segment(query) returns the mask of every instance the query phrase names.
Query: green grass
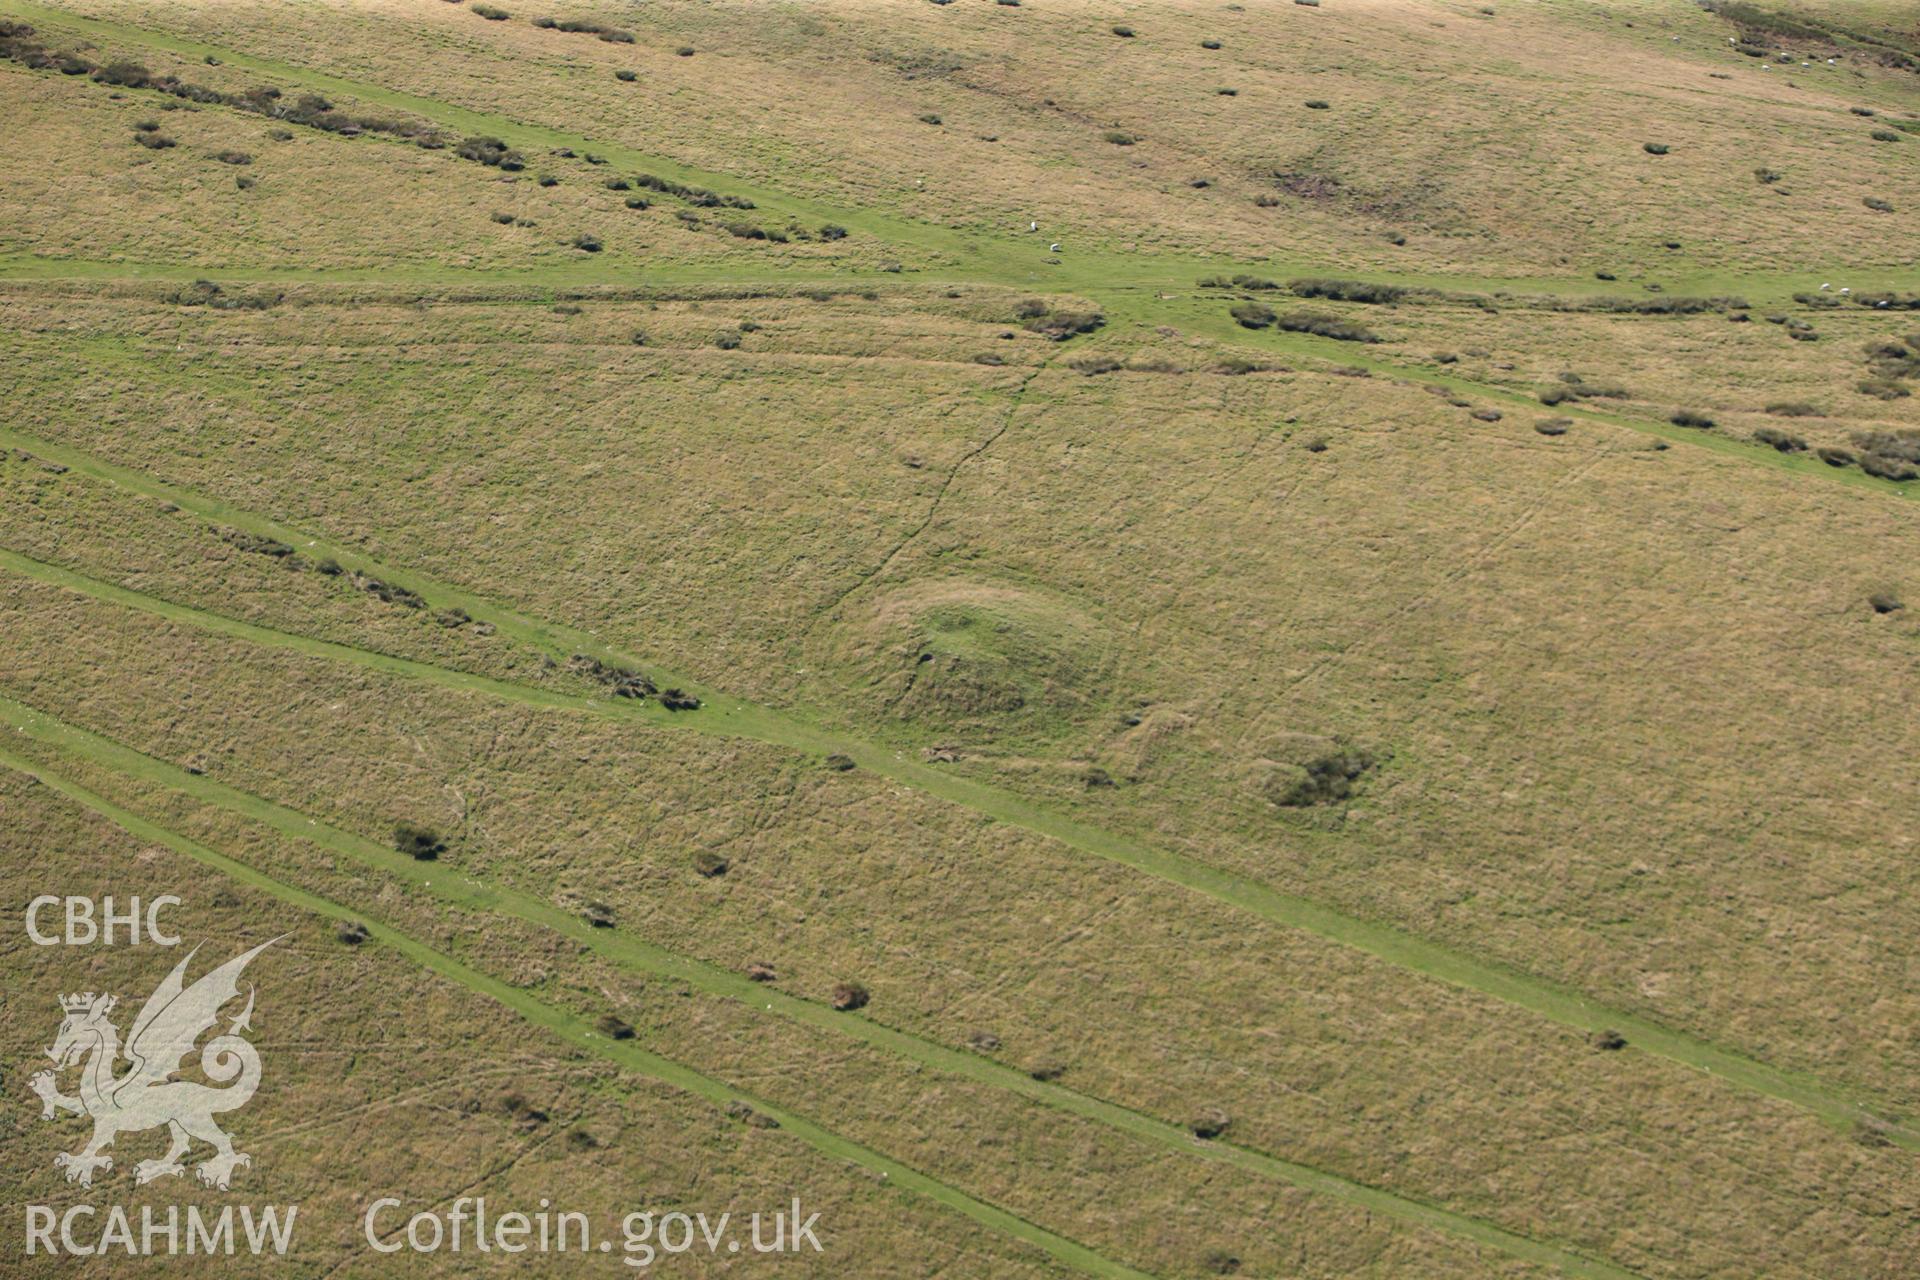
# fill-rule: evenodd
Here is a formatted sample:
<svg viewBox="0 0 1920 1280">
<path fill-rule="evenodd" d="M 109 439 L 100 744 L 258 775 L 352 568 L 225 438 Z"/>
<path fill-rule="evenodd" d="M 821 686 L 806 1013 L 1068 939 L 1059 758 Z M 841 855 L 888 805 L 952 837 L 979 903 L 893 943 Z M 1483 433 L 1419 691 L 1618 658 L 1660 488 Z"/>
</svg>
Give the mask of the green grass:
<svg viewBox="0 0 1920 1280">
<path fill-rule="evenodd" d="M 653 704 L 583 698 L 274 630 L 137 592 L 0 549 L 0 568 L 217 634 L 366 667 L 385 673 L 538 706 L 562 707 L 668 727 L 745 738 L 824 756 L 844 753 L 861 767 L 934 795 L 1284 926 L 1311 932 L 1417 973 L 1473 990 L 1585 1032 L 1620 1031 L 1636 1048 L 1695 1068 L 1736 1087 L 1790 1102 L 1842 1129 L 1862 1121 L 1886 1123 L 1889 1115 L 1800 1074 L 1787 1072 L 1621 1010 L 1613 1009 L 1552 983 L 1457 952 L 1383 924 L 1352 917 L 1319 904 L 1066 817 L 997 788 L 908 760 L 901 752 L 818 730 L 779 712 L 696 686 L 707 706 L 695 713 L 670 713 Z M 224 508 L 218 519 L 317 550 L 420 592 L 437 608 L 454 603 L 525 642 L 557 654 L 585 650 L 619 662 L 649 666 L 645 659 L 601 646 L 590 637 L 520 617 L 493 604 L 310 539 L 268 521 L 239 521 Z M 1920 1132 L 1889 1122 L 1889 1137 L 1901 1145 L 1920 1151 Z M 193 510 L 191 495 L 159 485 L 151 490 Z M 36 445 L 47 456 L 81 456 Z M 579 640 L 583 650 L 556 640 Z"/>
<path fill-rule="evenodd" d="M 352 918 L 365 924 L 370 936 L 425 969 L 508 1008 L 532 1025 L 627 1070 L 659 1081 L 720 1106 L 740 1101 L 780 1122 L 782 1130 L 831 1157 L 843 1160 L 887 1180 L 895 1189 L 925 1197 L 982 1225 L 1034 1246 L 1081 1273 L 1120 1280 L 1152 1280 L 1145 1274 L 925 1175 L 882 1154 L 841 1137 L 798 1114 L 629 1043 L 610 1038 L 578 1018 L 451 957 L 381 921 L 379 917 L 283 883 L 250 866 L 128 811 L 52 770 L 0 747 L 0 766 L 28 776 L 140 838 L 160 844 L 238 882 L 248 885 L 299 909 L 332 919 Z M 1609 1271 L 1584 1274 L 1615 1276 L 1625 1273 Z"/>
<path fill-rule="evenodd" d="M 946 1047 L 779 991 L 730 971 L 666 951 L 616 929 L 600 929 L 546 901 L 466 875 L 456 876 L 291 809 L 169 764 L 0 695 L 0 726 L 127 776 L 139 778 L 227 810 L 295 839 L 306 841 L 465 909 L 511 916 L 556 933 L 637 973 L 667 979 L 885 1050 L 917 1064 L 1022 1095 L 1187 1156 L 1222 1163 L 1347 1202 L 1392 1219 L 1443 1230 L 1514 1256 L 1594 1280 L 1629 1280 L 1635 1273 L 1452 1211 L 1224 1141 L 1198 1141 L 1177 1125 L 1044 1081 L 981 1056 Z M 249 883 L 266 884 L 265 875 L 250 867 Z M 360 908 L 339 907 L 335 912 L 361 918 Z"/>
</svg>

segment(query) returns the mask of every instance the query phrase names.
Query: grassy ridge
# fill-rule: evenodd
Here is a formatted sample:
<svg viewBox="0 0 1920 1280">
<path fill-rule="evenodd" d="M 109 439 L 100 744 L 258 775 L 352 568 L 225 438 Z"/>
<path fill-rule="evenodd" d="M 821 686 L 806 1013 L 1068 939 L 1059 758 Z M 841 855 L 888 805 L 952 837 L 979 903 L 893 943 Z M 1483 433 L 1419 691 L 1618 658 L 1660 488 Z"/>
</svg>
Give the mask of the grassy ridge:
<svg viewBox="0 0 1920 1280">
<path fill-rule="evenodd" d="M 1864 1121 L 1883 1124 L 1891 1141 L 1920 1151 L 1920 1135 L 1877 1110 L 1802 1075 L 1790 1073 L 1597 1002 L 1541 979 L 1481 961 L 1382 924 L 1354 918 L 1315 903 L 1058 815 L 1004 791 L 908 761 L 901 753 L 824 733 L 772 710 L 702 690 L 708 705 L 698 713 L 671 713 L 653 705 L 576 697 L 279 631 L 169 602 L 0 549 L 0 568 L 234 638 L 360 665 L 399 676 L 547 707 L 559 707 L 744 738 L 810 752 L 847 754 L 863 768 L 1209 897 L 1277 924 L 1304 929 L 1418 973 L 1473 990 L 1588 1033 L 1619 1032 L 1636 1048 L 1671 1059 L 1741 1088 L 1792 1103 L 1840 1128 Z M 470 596 L 448 597 L 508 632 L 512 616 Z M 441 603 L 436 585 L 365 560 L 366 566 Z M 525 641 L 553 649 L 554 632 L 520 621 Z M 262 529 L 311 542 L 275 525 Z M 615 650 L 605 651 L 620 661 L 640 661 Z"/>
<path fill-rule="evenodd" d="M 449 877 L 411 858 L 283 806 L 169 764 L 0 695 L 0 725 L 124 774 L 148 780 L 243 816 L 290 837 L 315 844 L 465 908 L 514 916 L 555 932 L 634 971 L 674 979 L 701 990 L 884 1049 L 909 1060 L 1026 1096 L 1187 1155 L 1224 1163 L 1351 1203 L 1396 1220 L 1445 1230 L 1521 1258 L 1593 1280 L 1630 1280 L 1632 1272 L 1443 1208 L 1220 1140 L 1199 1141 L 1176 1125 L 1017 1071 L 980 1055 L 957 1050 L 801 999 L 724 969 L 666 951 L 620 931 L 597 928 L 541 899 L 468 876 Z"/>
<path fill-rule="evenodd" d="M 351 917 L 365 924 L 371 936 L 427 970 L 511 1009 L 528 1023 L 628 1070 L 660 1081 L 720 1106 L 739 1101 L 773 1118 L 786 1130 L 823 1153 L 876 1173 L 898 1189 L 923 1196 L 981 1224 L 1037 1247 L 1061 1262 L 1086 1274 L 1120 1280 L 1152 1280 L 1148 1275 L 927 1176 L 876 1151 L 843 1138 L 797 1114 L 693 1070 L 673 1060 L 604 1035 L 577 1018 L 449 956 L 363 912 L 281 882 L 256 869 L 124 809 L 54 771 L 0 748 L 0 766 L 27 775 L 137 836 L 160 844 L 209 868 L 306 911 L 336 919 Z"/>
</svg>

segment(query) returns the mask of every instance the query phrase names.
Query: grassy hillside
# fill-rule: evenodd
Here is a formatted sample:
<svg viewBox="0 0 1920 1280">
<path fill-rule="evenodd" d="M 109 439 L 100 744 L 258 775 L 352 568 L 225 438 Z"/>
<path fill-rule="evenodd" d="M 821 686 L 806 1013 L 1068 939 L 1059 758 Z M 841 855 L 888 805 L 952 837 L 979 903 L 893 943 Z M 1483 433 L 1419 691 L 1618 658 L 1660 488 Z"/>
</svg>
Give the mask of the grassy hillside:
<svg viewBox="0 0 1920 1280">
<path fill-rule="evenodd" d="M 465 1274 L 463 1259 L 370 1252 L 355 1215 L 378 1192 L 746 1212 L 798 1195 L 823 1212 L 825 1253 L 778 1264 L 819 1275 L 1862 1277 L 1898 1274 L 1912 1247 L 1920 1044 L 1913 893 L 1920 513 L 1920 29 L 1895 5 L 1436 2 L 461 5 L 440 1 L 0 4 L 0 79 L 13 167 L 0 195 L 0 834 L 14 895 L 184 892 L 193 938 L 286 938 L 261 980 L 261 1050 L 279 1067 L 238 1126 L 256 1156 L 246 1196 L 305 1203 L 298 1274 Z M 152 957 L 18 948 L 11 988 L 136 990 Z M 6 1187 L 21 1204 L 74 1196 L 24 1109 Z M 34 1060 L 56 1024 L 22 1001 L 9 1060 Z"/>
</svg>

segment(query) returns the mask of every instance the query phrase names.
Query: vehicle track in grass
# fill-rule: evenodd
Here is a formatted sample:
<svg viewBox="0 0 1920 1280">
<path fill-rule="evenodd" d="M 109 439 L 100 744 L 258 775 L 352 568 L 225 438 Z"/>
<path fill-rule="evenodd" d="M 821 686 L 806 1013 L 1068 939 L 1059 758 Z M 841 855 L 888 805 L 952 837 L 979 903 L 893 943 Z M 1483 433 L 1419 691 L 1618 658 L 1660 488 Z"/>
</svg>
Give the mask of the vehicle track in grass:
<svg viewBox="0 0 1920 1280">
<path fill-rule="evenodd" d="M 1586 1280 L 1633 1280 L 1637 1274 L 1601 1259 L 1508 1230 L 1495 1223 L 1230 1142 L 1199 1139 L 1178 1126 L 1126 1106 L 1043 1081 L 984 1056 L 957 1049 L 754 982 L 743 975 L 651 944 L 619 928 L 599 928 L 551 903 L 474 876 L 444 862 L 428 864 L 270 800 L 186 770 L 5 695 L 0 695 L 0 727 L 119 773 L 159 785 L 342 856 L 462 908 L 481 913 L 498 912 L 555 932 L 627 970 L 681 982 L 698 990 L 877 1048 L 929 1068 L 1021 1096 L 1173 1151 L 1274 1179 L 1402 1222 L 1441 1230 Z"/>
<path fill-rule="evenodd" d="M 612 1040 L 573 1014 L 450 957 L 376 917 L 272 877 L 258 869 L 142 817 L 89 790 L 47 766 L 19 756 L 0 745 L 0 766 L 24 774 L 142 840 L 149 840 L 304 911 L 336 920 L 351 919 L 364 924 L 372 937 L 424 968 L 508 1008 L 527 1022 L 631 1072 L 656 1080 L 720 1107 L 738 1101 L 779 1122 L 782 1130 L 827 1155 L 884 1177 L 893 1188 L 923 1196 L 980 1224 L 1034 1247 L 1084 1274 L 1118 1280 L 1155 1280 L 1151 1276 L 1037 1224 L 922 1173 L 882 1153 L 842 1137 L 799 1114 L 629 1042 Z"/>
<path fill-rule="evenodd" d="M 1771 446 L 1714 431 L 1680 427 L 1664 419 L 1570 403 L 1547 408 L 1531 392 L 1369 354 L 1375 347 L 1272 329 L 1252 331 L 1233 323 L 1227 312 L 1228 297 L 1207 295 L 1169 283 L 1160 289 L 1006 281 L 987 274 L 944 273 L 914 278 L 912 286 L 930 293 L 961 285 L 1005 287 L 1042 295 L 1072 294 L 1097 303 L 1109 320 L 1130 323 L 1147 332 L 1170 324 L 1181 333 L 1215 342 L 1228 354 L 1322 362 L 1325 369 L 1353 369 L 1468 397 L 1513 411 L 1546 412 L 1589 424 L 1609 426 L 1739 460 L 1745 464 L 1897 498 L 1920 501 L 1920 484 L 1884 480 L 1852 467 L 1832 467 L 1810 452 L 1782 452 Z M 899 292 L 901 277 L 862 270 L 834 273 L 805 270 L 748 276 L 720 269 L 675 268 L 628 276 L 613 270 L 584 275 L 569 267 L 524 272 L 458 269 L 375 271 L 284 271 L 272 268 L 184 266 L 73 259 L 28 259 L 0 255 L 0 281 L 55 283 L 73 280 L 183 281 L 217 276 L 225 284 L 362 283 L 404 292 L 410 302 L 430 289 L 457 290 L 463 302 L 486 301 L 544 307 L 565 296 L 593 300 L 595 290 L 696 291 L 702 287 L 801 291 L 811 287 L 867 285 L 883 281 Z M 508 295 L 489 300 L 481 296 L 489 283 Z"/>
<path fill-rule="evenodd" d="M 1872 1123 L 1897 1145 L 1920 1152 L 1920 1133 L 1882 1105 L 1592 999 L 1563 985 L 1461 952 L 1380 922 L 1359 918 L 1225 870 L 1054 813 L 1017 795 L 910 760 L 903 753 L 820 729 L 789 715 L 685 682 L 706 704 L 698 711 L 668 712 L 656 702 L 580 696 L 485 676 L 263 626 L 141 592 L 0 548 L 0 569 L 201 630 L 519 703 L 754 741 L 819 755 L 844 754 L 860 767 L 944 800 L 1146 874 L 1287 928 L 1304 930 L 1420 975 L 1470 990 L 1589 1034 L 1618 1031 L 1632 1047 L 1704 1072 L 1742 1089 L 1791 1103 L 1840 1128 Z M 652 664 L 564 627 L 528 619 L 508 609 L 254 516 L 241 523 L 233 509 L 169 486 L 146 480 L 136 491 L 173 501 L 185 509 L 322 554 L 415 591 L 436 609 L 456 605 L 514 638 L 556 656 L 583 651 L 605 660 L 646 668 Z M 75 450 L 48 455 L 75 466 L 103 466 Z M 91 472 L 109 480 L 126 469 L 107 467 Z M 679 679 L 652 667 L 661 684 Z M 0 428 L 0 443 L 18 434 Z"/>
</svg>

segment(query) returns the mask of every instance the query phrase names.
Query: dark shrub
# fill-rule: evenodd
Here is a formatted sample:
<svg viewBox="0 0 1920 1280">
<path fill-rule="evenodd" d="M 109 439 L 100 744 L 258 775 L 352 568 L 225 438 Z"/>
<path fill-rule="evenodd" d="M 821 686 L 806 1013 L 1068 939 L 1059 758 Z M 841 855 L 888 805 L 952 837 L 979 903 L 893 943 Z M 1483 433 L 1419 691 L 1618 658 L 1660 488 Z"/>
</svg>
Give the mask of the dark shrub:
<svg viewBox="0 0 1920 1280">
<path fill-rule="evenodd" d="M 764 962 L 756 961 L 749 963 L 744 971 L 749 980 L 761 983 L 777 981 L 777 971 L 773 966 Z"/>
<path fill-rule="evenodd" d="M 1663 298 L 1624 298 L 1612 297 L 1588 299 L 1568 305 L 1567 309 L 1621 314 L 1654 315 L 1688 315 L 1709 312 L 1744 309 L 1748 303 L 1737 297 L 1723 297 L 1707 298 L 1674 296 Z"/>
<path fill-rule="evenodd" d="M 1899 431 L 1877 431 L 1854 433 L 1852 442 L 1864 451 L 1912 463 L 1920 463 L 1920 430 L 1903 430 Z"/>
<path fill-rule="evenodd" d="M 1109 143 L 1118 146 L 1132 146 L 1137 142 L 1137 138 L 1129 133 L 1117 130 L 1109 130 L 1102 134 L 1103 139 Z"/>
<path fill-rule="evenodd" d="M 715 336 L 713 346 L 723 350 L 734 350 L 740 348 L 742 340 L 737 332 L 727 331 Z"/>
<path fill-rule="evenodd" d="M 1891 401 L 1907 397 L 1911 394 L 1909 388 L 1897 380 L 1882 378 L 1863 379 L 1855 385 L 1860 393 L 1885 401 Z"/>
<path fill-rule="evenodd" d="M 1307 763 L 1298 776 L 1275 788 L 1271 797 L 1275 803 L 1285 807 L 1300 807 L 1332 803 L 1346 799 L 1351 795 L 1353 783 L 1375 763 L 1370 753 L 1355 749 L 1344 749 L 1331 752 Z"/>
<path fill-rule="evenodd" d="M 1267 362 L 1250 360 L 1240 357 L 1229 357 L 1212 366 L 1211 372 L 1227 376 L 1238 376 L 1267 371 L 1278 367 Z"/>
<path fill-rule="evenodd" d="M 514 221 L 514 215 L 510 213 L 501 212 L 497 212 L 492 215 L 492 221 L 500 225 L 511 225 Z"/>
<path fill-rule="evenodd" d="M 659 693 L 659 700 L 664 709 L 671 711 L 699 710 L 702 704 L 700 699 L 677 688 L 669 688 Z"/>
<path fill-rule="evenodd" d="M 649 174 L 642 174 L 635 177 L 634 182 L 636 186 L 676 196 L 698 207 L 726 207 L 744 210 L 750 210 L 756 207 L 753 201 L 744 197 L 724 196 L 706 189 L 692 186 Z"/>
<path fill-rule="evenodd" d="M 1877 129 L 1872 131 L 1870 136 L 1875 140 L 1885 142 L 1896 142 L 1901 140 L 1901 135 L 1893 130 Z"/>
<path fill-rule="evenodd" d="M 1817 417 L 1825 415 L 1815 406 L 1805 402 L 1774 402 L 1765 406 L 1765 412 L 1771 415 L 1786 417 Z"/>
<path fill-rule="evenodd" d="M 693 868 L 701 877 L 709 879 L 724 875 L 729 870 L 729 863 L 725 858 L 709 851 L 703 851 L 694 855 Z"/>
<path fill-rule="evenodd" d="M 135 135 L 135 141 L 144 147 L 155 150 L 172 148 L 177 145 L 176 141 L 170 137 L 157 133 L 140 133 Z"/>
<path fill-rule="evenodd" d="M 583 233 L 575 236 L 571 242 L 572 247 L 588 253 L 599 253 L 603 247 L 601 240 L 591 234 Z"/>
<path fill-rule="evenodd" d="M 1667 420 L 1674 425 L 1698 429 L 1712 429 L 1715 425 L 1714 420 L 1709 416 L 1696 411 L 1683 409 L 1674 412 Z"/>
<path fill-rule="evenodd" d="M 357 946 L 369 939 L 370 933 L 364 923 L 345 921 L 341 921 L 336 925 L 335 936 L 338 941 L 349 946 Z"/>
<path fill-rule="evenodd" d="M 1497 410 L 1489 408 L 1481 408 L 1473 411 L 1470 416 L 1477 420 L 1490 423 L 1502 420 L 1503 415 Z"/>
<path fill-rule="evenodd" d="M 1616 1030 L 1608 1028 L 1591 1033 L 1589 1037 L 1590 1044 L 1597 1049 L 1610 1052 L 1623 1049 L 1628 1043 L 1624 1036 Z"/>
<path fill-rule="evenodd" d="M 613 1014 L 609 1013 L 600 1018 L 596 1024 L 598 1030 L 613 1040 L 625 1040 L 633 1038 L 635 1031 L 631 1024 Z"/>
<path fill-rule="evenodd" d="M 153 80 L 150 71 L 141 64 L 129 61 L 116 61 L 106 65 L 93 74 L 98 82 L 109 85 L 125 87 L 146 87 Z"/>
<path fill-rule="evenodd" d="M 1111 32 L 1116 36 L 1123 38 L 1133 38 L 1135 34 L 1132 28 L 1121 25 L 1111 26 Z"/>
<path fill-rule="evenodd" d="M 1850 112 L 1856 116 L 1867 117 L 1872 117 L 1877 114 L 1875 110 L 1870 108 L 1858 106 L 1849 107 Z"/>
<path fill-rule="evenodd" d="M 1868 603 L 1876 614 L 1885 615 L 1904 609 L 1904 605 L 1900 600 L 1889 594 L 1879 593 L 1869 597 Z"/>
<path fill-rule="evenodd" d="M 1087 376 L 1094 376 L 1121 370 L 1124 366 L 1121 361 L 1106 356 L 1094 356 L 1072 361 L 1070 367 Z"/>
<path fill-rule="evenodd" d="M 923 123 L 936 126 L 943 124 L 941 116 L 935 113 L 923 113 L 917 117 Z"/>
<path fill-rule="evenodd" d="M 488 21 L 500 21 L 507 20 L 510 16 L 509 12 L 494 6 L 481 4 L 472 5 L 472 11 Z"/>
<path fill-rule="evenodd" d="M 594 928 L 613 928 L 616 923 L 615 913 L 612 907 L 602 902 L 594 901 L 584 905 L 581 910 L 581 917 Z"/>
<path fill-rule="evenodd" d="M 1237 96 L 1237 89 L 1230 87 L 1221 87 L 1216 89 L 1217 96 Z"/>
<path fill-rule="evenodd" d="M 462 158 L 490 166 L 517 169 L 524 166 L 524 159 L 501 139 L 484 136 L 465 138 L 455 149 L 455 154 Z"/>
<path fill-rule="evenodd" d="M 446 842 L 431 830 L 408 822 L 396 823 L 393 839 L 396 850 L 418 860 L 426 861 L 435 860 L 448 849 Z"/>
<path fill-rule="evenodd" d="M 1643 150 L 1650 155 L 1661 156 L 1669 154 L 1670 148 L 1665 144 L 1648 142 L 1643 144 Z"/>
<path fill-rule="evenodd" d="M 1221 48 L 1222 44 L 1219 40 L 1211 39 L 1205 39 L 1200 42 L 1202 48 L 1210 50 L 1217 50 Z"/>
<path fill-rule="evenodd" d="M 1330 104 L 1324 100 L 1314 99 L 1306 101 L 1304 105 L 1309 109 L 1314 110 L 1326 110 L 1330 109 Z"/>
<path fill-rule="evenodd" d="M 250 165 L 254 160 L 249 153 L 233 150 L 224 150 L 215 154 L 215 159 L 226 164 L 238 166 Z"/>
<path fill-rule="evenodd" d="M 632 70 L 623 68 L 615 71 L 614 74 L 616 79 L 623 82 L 633 82 L 637 80 L 637 73 Z"/>
<path fill-rule="evenodd" d="M 1816 449 L 1816 455 L 1820 460 L 1833 467 L 1844 467 L 1853 465 L 1855 461 L 1854 455 L 1847 450 L 1838 447 L 1824 446 Z"/>
<path fill-rule="evenodd" d="M 1560 436 L 1566 434 L 1572 423 L 1572 419 L 1562 418 L 1541 419 L 1535 423 L 1534 429 L 1540 434 L 1548 436 Z"/>
<path fill-rule="evenodd" d="M 855 762 L 850 756 L 840 753 L 834 753 L 826 757 L 825 764 L 829 769 L 842 772 L 849 771 L 855 768 Z"/>
<path fill-rule="evenodd" d="M 690 46 L 680 46 L 675 50 L 676 56 L 685 57 L 691 57 L 695 55 L 696 51 L 694 47 Z"/>
<path fill-rule="evenodd" d="M 1025 327 L 1054 341 L 1066 341 L 1076 336 L 1093 332 L 1105 324 L 1104 316 L 1098 312 L 1049 311 L 1028 321 Z"/>
<path fill-rule="evenodd" d="M 1340 279 L 1309 278 L 1292 280 L 1289 284 L 1290 289 L 1296 296 L 1373 304 L 1393 304 L 1406 297 L 1410 291 L 1406 287 Z"/>
<path fill-rule="evenodd" d="M 742 1099 L 733 1099 L 726 1104 L 722 1111 L 730 1118 L 738 1120 L 748 1127 L 765 1130 L 771 1130 L 781 1128 L 778 1120 L 758 1110 Z"/>
<path fill-rule="evenodd" d="M 836 224 L 824 224 L 817 232 L 820 239 L 827 241 L 835 241 L 843 239 L 848 235 L 847 229 Z"/>
<path fill-rule="evenodd" d="M 1189 1130 L 1198 1138 L 1210 1140 L 1218 1137 L 1226 1131 L 1231 1121 L 1225 1112 L 1217 1108 L 1205 1108 L 1188 1123 Z"/>
<path fill-rule="evenodd" d="M 626 208 L 636 210 L 643 210 L 651 207 L 651 201 L 644 197 L 632 196 L 627 198 L 624 202 Z"/>
<path fill-rule="evenodd" d="M 1881 198 L 1868 196 L 1863 199 L 1862 204 L 1870 210 L 1886 213 L 1894 213 L 1894 206 L 1889 202 Z"/>
<path fill-rule="evenodd" d="M 1377 344 L 1381 338 L 1366 328 L 1327 314 L 1315 312 L 1292 312 L 1280 315 L 1276 322 L 1280 329 L 1291 332 L 1302 332 L 1338 340 Z"/>
<path fill-rule="evenodd" d="M 1805 451 L 1807 447 L 1804 439 L 1776 428 L 1762 426 L 1754 431 L 1753 437 L 1756 442 L 1769 446 L 1783 453 Z"/>
<path fill-rule="evenodd" d="M 1237 304 L 1230 309 L 1230 315 L 1240 326 L 1251 329 L 1261 329 L 1273 325 L 1277 318 L 1276 314 L 1271 308 L 1250 301 Z"/>
<path fill-rule="evenodd" d="M 413 609 L 425 608 L 425 600 L 409 589 L 366 575 L 356 575 L 355 582 L 364 590 L 386 603 L 394 604 Z"/>
<path fill-rule="evenodd" d="M 1764 185 L 1770 185 L 1779 182 L 1783 176 L 1778 172 L 1762 165 L 1754 169 L 1753 174 L 1757 181 Z"/>
<path fill-rule="evenodd" d="M 856 981 L 845 981 L 835 985 L 831 993 L 830 1001 L 833 1008 L 840 1011 L 853 1011 L 864 1007 L 870 1002 L 870 994 L 864 985 Z"/>
<path fill-rule="evenodd" d="M 1876 453 L 1867 453 L 1860 456 L 1859 465 L 1862 471 L 1870 475 L 1893 481 L 1905 481 L 1920 478 L 1920 469 L 1903 460 Z"/>
</svg>

